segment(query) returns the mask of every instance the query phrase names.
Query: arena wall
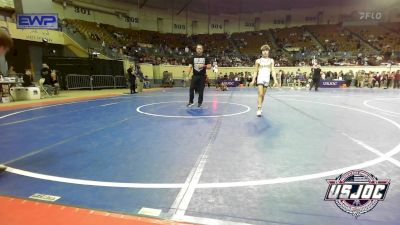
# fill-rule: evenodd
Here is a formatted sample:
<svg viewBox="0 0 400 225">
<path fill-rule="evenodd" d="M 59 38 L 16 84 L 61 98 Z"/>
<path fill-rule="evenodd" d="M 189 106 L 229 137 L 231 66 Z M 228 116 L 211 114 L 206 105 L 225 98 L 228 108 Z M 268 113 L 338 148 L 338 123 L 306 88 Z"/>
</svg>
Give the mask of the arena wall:
<svg viewBox="0 0 400 225">
<path fill-rule="evenodd" d="M 161 5 L 160 8 L 140 7 L 136 4 L 121 2 L 116 3 L 115 1 L 107 0 L 73 0 L 65 5 L 59 0 L 53 2 L 53 9 L 59 14 L 60 18 L 78 19 L 83 20 L 113 25 L 117 27 L 158 31 L 165 33 L 197 34 L 230 33 L 260 30 L 274 28 L 280 28 L 305 25 L 322 24 L 336 24 L 342 22 L 343 15 L 357 14 L 362 11 L 378 11 L 384 14 L 381 20 L 371 22 L 396 22 L 400 21 L 400 16 L 398 12 L 399 7 L 398 3 L 393 7 L 386 8 L 377 3 L 353 5 L 330 7 L 319 7 L 303 9 L 279 10 L 246 14 L 224 15 L 211 15 L 209 16 L 205 13 L 197 13 L 184 10 L 177 16 L 177 9 L 171 10 L 170 1 L 165 1 L 164 6 Z M 313 17 L 318 19 L 307 20 L 306 17 Z M 257 18 L 260 23 L 256 23 Z"/>
<path fill-rule="evenodd" d="M 165 71 L 172 73 L 174 79 L 182 79 L 182 71 L 188 72 L 188 66 L 163 65 L 154 66 L 150 64 L 140 64 L 142 69 L 143 73 L 149 77 L 149 79 L 155 79 L 157 80 L 162 78 L 162 73 Z M 355 73 L 360 70 L 363 70 L 367 72 L 395 71 L 400 70 L 400 66 L 393 66 L 390 68 L 386 66 L 338 66 L 336 67 L 328 66 L 321 67 L 323 72 L 331 71 L 334 72 L 338 72 L 342 71 L 345 73 L 351 70 Z M 218 67 L 218 74 L 222 73 L 223 75 L 231 73 L 248 72 L 254 73 L 254 67 Z M 280 69 L 286 72 L 291 72 L 295 73 L 299 68 L 301 72 L 307 72 L 307 74 L 311 71 L 311 67 L 276 67 L 275 70 L 277 73 Z M 212 79 L 216 79 L 216 74 L 213 73 L 212 70 L 207 70 L 208 76 Z"/>
</svg>

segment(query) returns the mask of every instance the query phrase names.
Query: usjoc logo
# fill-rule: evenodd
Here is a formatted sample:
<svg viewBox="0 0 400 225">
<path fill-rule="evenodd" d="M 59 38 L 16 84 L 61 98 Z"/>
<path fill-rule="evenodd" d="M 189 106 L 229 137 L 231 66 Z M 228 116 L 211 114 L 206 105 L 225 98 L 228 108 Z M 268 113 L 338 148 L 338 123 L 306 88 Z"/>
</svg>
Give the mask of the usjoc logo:
<svg viewBox="0 0 400 225">
<path fill-rule="evenodd" d="M 363 170 L 352 170 L 339 176 L 335 179 L 327 179 L 329 186 L 325 197 L 325 201 L 335 201 L 336 205 L 343 211 L 352 215 L 357 218 L 359 216 L 370 211 L 375 208 L 379 201 L 383 201 L 388 191 L 390 180 L 378 180 L 378 178 L 371 174 Z"/>
<path fill-rule="evenodd" d="M 47 14 L 18 14 L 17 17 L 17 28 L 20 29 L 58 29 L 58 14 L 54 13 L 51 13 Z"/>
<path fill-rule="evenodd" d="M 338 85 L 338 82 L 333 81 L 329 82 L 328 81 L 324 81 L 323 84 L 323 85 L 328 86 L 334 86 Z"/>
</svg>

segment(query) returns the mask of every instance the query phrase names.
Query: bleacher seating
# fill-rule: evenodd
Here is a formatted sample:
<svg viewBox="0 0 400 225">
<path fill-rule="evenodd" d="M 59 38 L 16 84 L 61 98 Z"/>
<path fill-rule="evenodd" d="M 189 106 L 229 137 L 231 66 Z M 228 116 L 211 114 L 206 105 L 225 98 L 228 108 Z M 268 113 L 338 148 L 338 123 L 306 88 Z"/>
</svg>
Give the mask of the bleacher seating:
<svg viewBox="0 0 400 225">
<path fill-rule="evenodd" d="M 97 23 L 80 20 L 69 19 L 65 19 L 66 26 L 71 26 L 75 29 L 85 37 L 101 43 L 103 41 L 109 46 L 115 46 L 119 45 L 118 41 L 112 37 L 110 33 L 108 32 L 98 24 Z"/>
<path fill-rule="evenodd" d="M 231 37 L 234 42 L 238 47 L 241 53 L 243 54 L 247 54 L 251 55 L 260 54 L 260 46 L 264 45 L 265 44 L 270 44 L 270 45 L 271 49 L 273 47 L 269 42 L 266 32 L 268 31 L 259 31 L 257 32 L 232 33 Z"/>
<path fill-rule="evenodd" d="M 339 25 L 314 25 L 249 32 L 234 33 L 230 35 L 226 34 L 201 34 L 189 36 L 182 34 L 161 33 L 153 31 L 136 30 L 78 20 L 65 19 L 68 28 L 80 33 L 85 37 L 106 45 L 105 47 L 136 58 L 141 62 L 148 62 L 156 64 L 166 63 L 175 65 L 185 63 L 185 59 L 195 51 L 195 44 L 200 43 L 204 45 L 206 54 L 220 59 L 222 65 L 253 65 L 255 57 L 260 56 L 260 45 L 269 44 L 271 48 L 271 54 L 279 65 L 286 65 L 307 63 L 313 55 L 319 54 L 329 57 L 343 52 L 352 53 L 353 58 L 361 53 L 369 57 L 376 57 L 377 51 L 366 45 L 364 41 L 382 51 L 386 59 L 390 58 L 388 50 L 400 51 L 400 34 L 396 33 L 399 23 L 388 23 L 381 26 L 363 26 L 343 27 Z M 301 54 L 286 53 L 281 50 L 289 47 L 300 48 Z M 318 44 L 312 36 L 314 36 L 325 49 L 318 49 Z M 189 52 L 185 51 L 189 47 Z"/>
<path fill-rule="evenodd" d="M 396 51 L 400 51 L 400 34 L 394 32 L 389 30 L 383 26 L 352 26 L 347 28 L 349 29 L 349 30 L 357 34 L 370 44 L 378 49 L 385 49 L 389 48 L 392 49 Z"/>
<path fill-rule="evenodd" d="M 303 49 L 312 50 L 317 50 L 316 46 L 311 39 L 311 37 L 307 35 L 303 27 L 292 27 L 290 28 L 273 29 L 272 32 L 276 40 L 276 42 L 280 48 L 291 47 L 295 47 Z"/>
<path fill-rule="evenodd" d="M 215 54 L 225 53 L 229 53 L 233 52 L 234 48 L 229 41 L 226 34 L 200 34 L 192 36 L 194 43 L 202 43 L 205 47 L 206 51 Z"/>
<path fill-rule="evenodd" d="M 312 26 L 305 26 L 305 28 L 311 32 L 325 48 L 328 51 L 334 52 L 341 51 L 358 51 L 362 47 L 360 41 L 355 37 L 339 25 L 314 25 Z"/>
<path fill-rule="evenodd" d="M 400 34 L 400 22 L 394 22 L 390 23 L 387 23 L 381 24 L 385 27 L 390 30 L 399 34 Z"/>
</svg>

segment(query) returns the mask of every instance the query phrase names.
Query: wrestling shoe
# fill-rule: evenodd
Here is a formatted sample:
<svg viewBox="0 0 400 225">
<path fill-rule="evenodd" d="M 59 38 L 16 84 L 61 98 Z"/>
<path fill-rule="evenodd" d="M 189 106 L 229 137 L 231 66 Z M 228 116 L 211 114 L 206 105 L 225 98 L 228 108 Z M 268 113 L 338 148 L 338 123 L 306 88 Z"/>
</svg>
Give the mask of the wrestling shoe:
<svg viewBox="0 0 400 225">
<path fill-rule="evenodd" d="M 0 173 L 5 171 L 7 168 L 5 165 L 0 164 Z"/>
<path fill-rule="evenodd" d="M 262 113 L 262 110 L 260 109 L 258 109 L 256 114 L 257 114 L 258 117 L 261 117 Z"/>
</svg>

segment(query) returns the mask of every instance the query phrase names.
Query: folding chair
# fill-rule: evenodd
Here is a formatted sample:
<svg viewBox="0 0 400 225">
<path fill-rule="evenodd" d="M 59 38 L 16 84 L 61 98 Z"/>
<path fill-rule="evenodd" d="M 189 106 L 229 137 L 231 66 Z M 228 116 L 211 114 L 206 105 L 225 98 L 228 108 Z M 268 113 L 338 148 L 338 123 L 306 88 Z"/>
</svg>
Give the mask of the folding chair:
<svg viewBox="0 0 400 225">
<path fill-rule="evenodd" d="M 39 78 L 39 83 L 40 91 L 44 93 L 46 95 L 42 95 L 41 98 L 43 97 L 44 98 L 46 96 L 51 97 L 51 96 L 48 92 L 44 86 L 45 78 L 41 78 L 40 80 Z"/>
</svg>

